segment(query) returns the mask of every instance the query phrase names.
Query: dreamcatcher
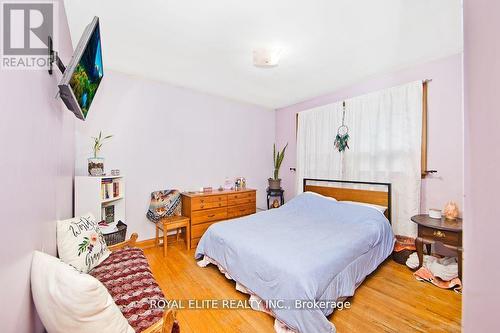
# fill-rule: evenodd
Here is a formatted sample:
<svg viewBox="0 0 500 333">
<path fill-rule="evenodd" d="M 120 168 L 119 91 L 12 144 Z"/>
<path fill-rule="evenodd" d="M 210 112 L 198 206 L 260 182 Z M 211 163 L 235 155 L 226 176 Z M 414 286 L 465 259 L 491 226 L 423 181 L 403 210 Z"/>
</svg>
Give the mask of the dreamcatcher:
<svg viewBox="0 0 500 333">
<path fill-rule="evenodd" d="M 349 148 L 348 144 L 349 136 L 348 131 L 349 133 L 349 129 L 345 124 L 345 100 L 343 103 L 343 107 L 342 122 L 341 126 L 338 128 L 336 137 L 335 138 L 334 144 L 336 148 L 340 152 L 342 152 Z"/>
</svg>

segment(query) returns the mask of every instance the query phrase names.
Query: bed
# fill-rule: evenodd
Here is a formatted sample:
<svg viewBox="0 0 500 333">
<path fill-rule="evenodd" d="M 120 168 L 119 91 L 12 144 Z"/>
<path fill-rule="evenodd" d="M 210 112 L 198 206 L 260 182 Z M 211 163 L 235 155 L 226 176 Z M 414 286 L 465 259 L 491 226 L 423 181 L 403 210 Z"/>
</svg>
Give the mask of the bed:
<svg viewBox="0 0 500 333">
<path fill-rule="evenodd" d="M 287 330 L 303 333 L 336 332 L 335 327 L 327 318 L 338 305 L 336 301 L 353 295 L 357 286 L 387 258 L 393 249 L 394 237 L 390 224 L 391 210 L 391 184 L 312 179 L 304 179 L 304 192 L 279 208 L 236 219 L 214 224 L 204 233 L 194 254 L 201 267 L 210 263 L 217 265 L 226 276 L 236 281 L 238 289 L 252 295 L 254 300 L 264 300 L 266 306 L 262 307 L 276 318 L 276 331 Z M 374 208 L 341 201 L 363 202 L 387 207 L 385 214 Z M 348 184 L 356 187 L 369 186 L 372 189 L 346 188 Z M 384 191 L 374 190 L 373 187 L 385 187 Z"/>
</svg>

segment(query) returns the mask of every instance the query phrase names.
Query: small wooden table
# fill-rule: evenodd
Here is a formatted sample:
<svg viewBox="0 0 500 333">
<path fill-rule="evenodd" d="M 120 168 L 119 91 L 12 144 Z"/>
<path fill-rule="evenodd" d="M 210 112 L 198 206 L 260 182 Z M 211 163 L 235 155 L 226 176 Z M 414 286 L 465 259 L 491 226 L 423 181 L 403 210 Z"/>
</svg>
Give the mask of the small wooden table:
<svg viewBox="0 0 500 333">
<path fill-rule="evenodd" d="M 167 253 L 167 235 L 168 231 L 173 230 L 177 230 L 181 228 L 185 228 L 185 238 L 188 251 L 190 248 L 190 239 L 191 241 L 190 232 L 190 218 L 183 216 L 172 216 L 164 218 L 156 223 L 156 230 L 155 245 L 157 248 L 160 244 L 159 239 L 159 231 L 161 230 L 163 234 L 163 243 L 164 251 L 163 253 L 165 257 Z M 178 239 L 178 232 L 177 234 L 177 241 Z"/>
<path fill-rule="evenodd" d="M 418 269 L 423 265 L 423 245 L 426 244 L 427 253 L 430 254 L 430 247 L 432 243 L 441 242 L 446 247 L 456 250 L 458 254 L 458 275 L 461 280 L 462 278 L 462 219 L 448 220 L 443 217 L 440 219 L 431 218 L 427 215 L 415 215 L 410 219 L 414 222 L 418 224 L 418 236 L 415 241 L 419 263 Z"/>
</svg>

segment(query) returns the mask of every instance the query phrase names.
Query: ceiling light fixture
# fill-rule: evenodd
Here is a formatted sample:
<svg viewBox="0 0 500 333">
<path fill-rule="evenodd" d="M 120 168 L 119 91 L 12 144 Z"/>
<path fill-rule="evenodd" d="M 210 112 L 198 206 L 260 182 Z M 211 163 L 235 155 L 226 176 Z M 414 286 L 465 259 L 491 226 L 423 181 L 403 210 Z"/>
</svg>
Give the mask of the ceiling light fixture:
<svg viewBox="0 0 500 333">
<path fill-rule="evenodd" d="M 253 51 L 253 60 L 254 66 L 266 68 L 273 67 L 277 66 L 280 59 L 281 53 L 281 49 L 260 48 Z"/>
</svg>

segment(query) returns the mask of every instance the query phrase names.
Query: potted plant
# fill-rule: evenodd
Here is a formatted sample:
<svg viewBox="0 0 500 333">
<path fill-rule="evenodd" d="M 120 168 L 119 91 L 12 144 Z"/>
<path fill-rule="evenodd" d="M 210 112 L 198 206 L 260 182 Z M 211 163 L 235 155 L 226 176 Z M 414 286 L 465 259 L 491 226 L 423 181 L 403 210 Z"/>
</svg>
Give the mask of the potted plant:
<svg viewBox="0 0 500 333">
<path fill-rule="evenodd" d="M 268 180 L 269 184 L 269 189 L 281 189 L 281 180 L 279 177 L 279 170 L 283 161 L 285 155 L 285 151 L 288 145 L 288 142 L 281 151 L 276 152 L 276 144 L 273 145 L 273 155 L 274 171 L 273 178 L 269 178 Z"/>
<path fill-rule="evenodd" d="M 94 141 L 93 150 L 94 156 L 88 159 L 88 171 L 89 175 L 94 176 L 100 176 L 104 175 L 104 158 L 98 156 L 104 142 L 106 140 L 112 137 L 112 135 L 102 136 L 102 130 L 97 137 L 92 137 Z"/>
</svg>

